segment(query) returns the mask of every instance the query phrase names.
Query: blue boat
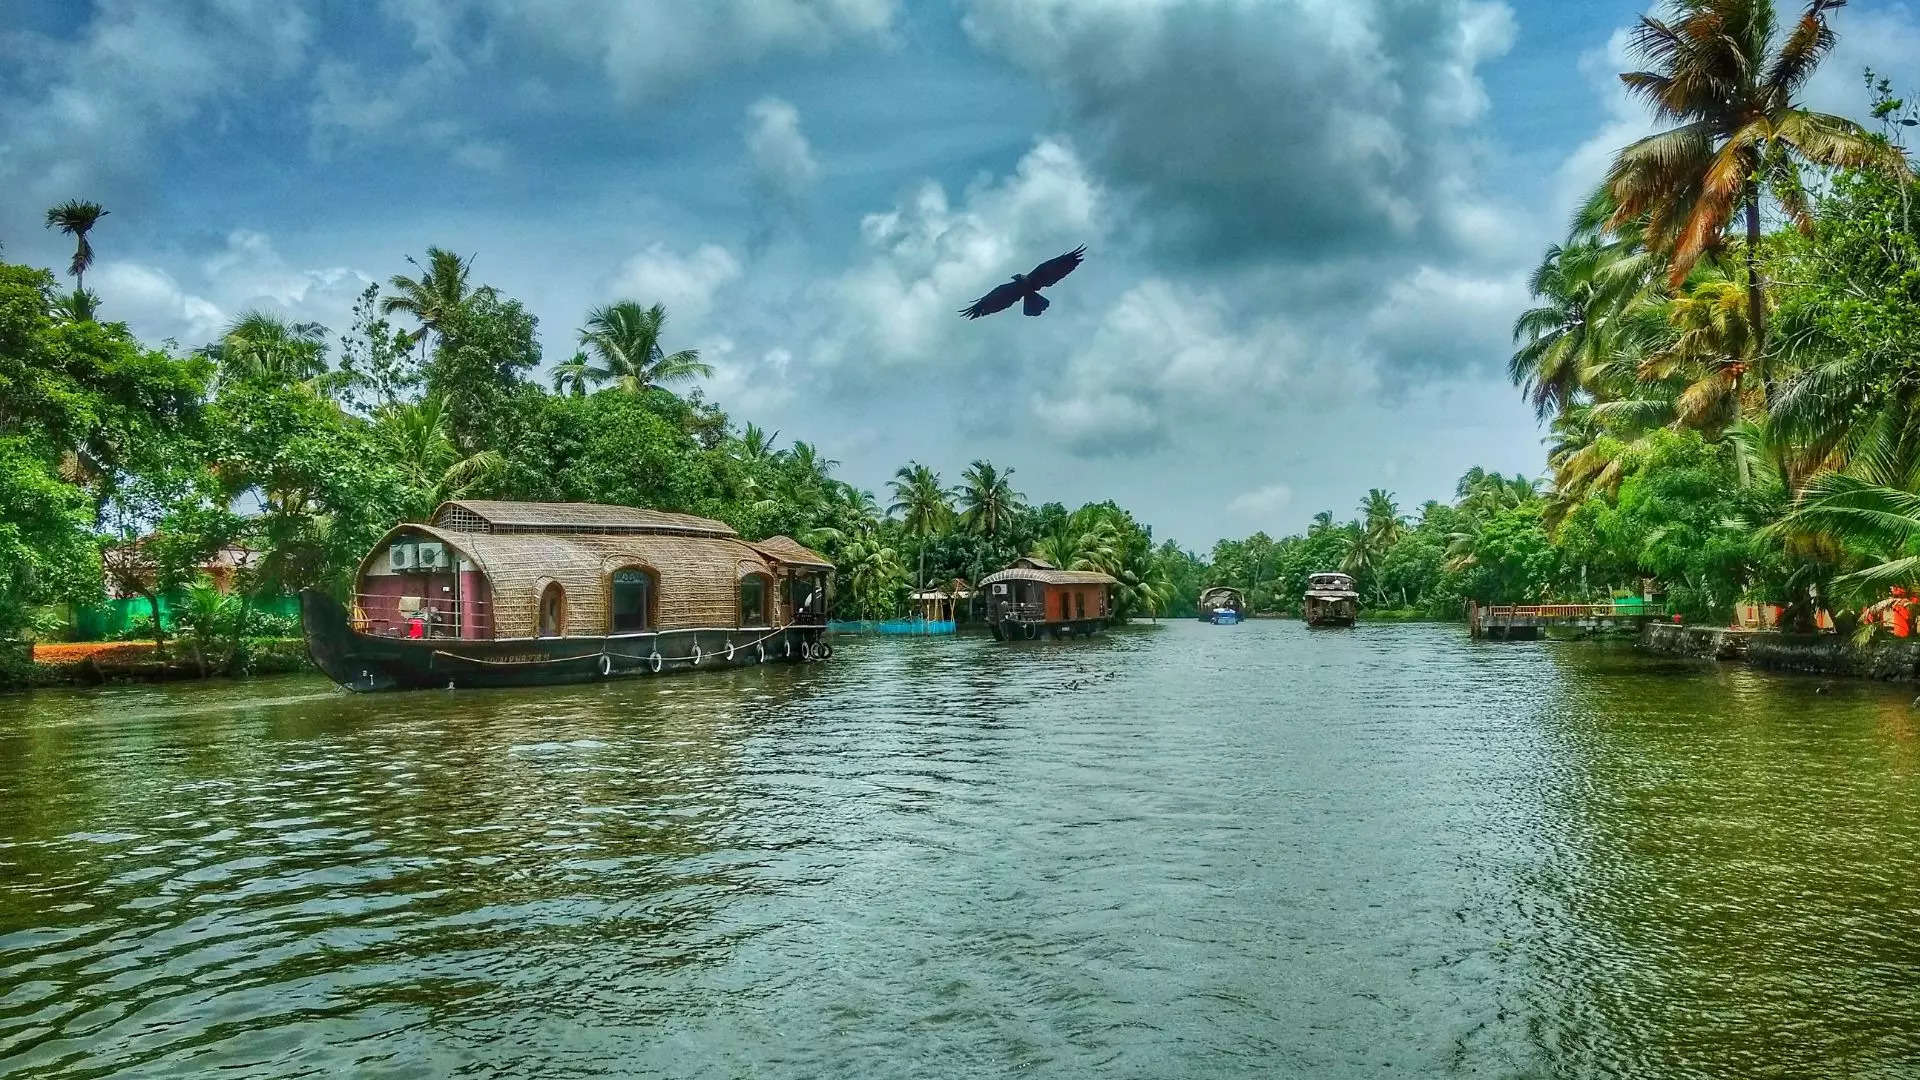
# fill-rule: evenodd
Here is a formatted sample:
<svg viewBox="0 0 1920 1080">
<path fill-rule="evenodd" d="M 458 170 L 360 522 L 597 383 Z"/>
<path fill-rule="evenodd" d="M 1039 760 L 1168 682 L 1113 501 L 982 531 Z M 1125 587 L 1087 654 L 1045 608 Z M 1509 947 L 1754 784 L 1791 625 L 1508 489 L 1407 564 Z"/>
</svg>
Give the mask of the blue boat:
<svg viewBox="0 0 1920 1080">
<path fill-rule="evenodd" d="M 1240 590 L 1232 587 L 1219 586 L 1206 589 L 1200 594 L 1197 606 L 1199 619 L 1218 625 L 1236 625 L 1244 619 L 1246 607 L 1244 595 Z"/>
</svg>

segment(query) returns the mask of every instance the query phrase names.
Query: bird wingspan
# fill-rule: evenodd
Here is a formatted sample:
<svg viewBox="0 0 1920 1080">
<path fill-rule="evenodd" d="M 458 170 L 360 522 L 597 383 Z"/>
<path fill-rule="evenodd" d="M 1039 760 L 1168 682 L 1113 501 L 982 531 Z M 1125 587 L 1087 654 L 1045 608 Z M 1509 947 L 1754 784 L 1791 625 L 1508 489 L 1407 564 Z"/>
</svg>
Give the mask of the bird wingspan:
<svg viewBox="0 0 1920 1080">
<path fill-rule="evenodd" d="M 1083 260 L 1085 246 L 1083 245 L 1067 253 L 1039 264 L 1027 276 L 1027 281 L 1033 288 L 1044 288 L 1057 283 L 1078 267 Z"/>
<path fill-rule="evenodd" d="M 1007 309 L 1019 300 L 1025 290 L 1017 283 L 1009 282 L 995 288 L 959 312 L 964 318 L 975 319 Z"/>
</svg>

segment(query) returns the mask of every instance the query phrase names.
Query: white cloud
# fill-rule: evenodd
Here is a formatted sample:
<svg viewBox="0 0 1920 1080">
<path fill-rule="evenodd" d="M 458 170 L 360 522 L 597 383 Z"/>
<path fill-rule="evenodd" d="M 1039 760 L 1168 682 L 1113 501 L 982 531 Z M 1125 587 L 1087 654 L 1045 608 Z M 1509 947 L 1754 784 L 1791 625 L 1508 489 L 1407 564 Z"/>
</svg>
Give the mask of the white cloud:
<svg viewBox="0 0 1920 1080">
<path fill-rule="evenodd" d="M 1227 505 L 1228 511 L 1254 521 L 1269 521 L 1277 517 L 1293 503 L 1293 489 L 1285 483 L 1275 483 L 1241 493 L 1230 500 Z"/>
<path fill-rule="evenodd" d="M 1134 455 L 1164 447 L 1179 429 L 1229 431 L 1246 422 L 1271 422 L 1265 412 L 1283 397 L 1317 396 L 1324 405 L 1344 390 L 1339 382 L 1328 383 L 1316 377 L 1313 345 L 1295 324 L 1283 316 L 1243 317 L 1241 306 L 1223 292 L 1151 278 L 1124 293 L 1072 355 L 1060 380 L 1034 394 L 1031 419 L 1062 439 L 1072 451 L 1089 455 Z"/>
<path fill-rule="evenodd" d="M 105 260 L 89 274 L 88 287 L 102 296 L 102 318 L 127 322 L 139 337 L 152 341 L 171 338 L 190 348 L 212 341 L 229 322 L 243 312 L 258 309 L 292 320 L 318 322 L 336 335 L 346 330 L 353 301 L 373 279 L 360 271 L 340 266 L 303 269 L 291 267 L 264 233 L 238 229 L 227 236 L 222 247 L 185 264 L 191 284 L 185 284 L 169 270 L 135 260 Z"/>
<path fill-rule="evenodd" d="M 1017 325 L 1018 315 L 971 323 L 958 319 L 957 309 L 1019 272 L 1079 244 L 1097 245 L 1106 232 L 1107 197 L 1065 141 L 1051 137 L 1039 141 L 1004 179 L 977 181 L 955 206 L 942 185 L 929 180 L 891 210 L 862 217 L 860 231 L 868 256 L 829 287 L 843 320 L 824 347 L 824 359 L 851 357 L 876 363 L 951 364 L 1005 349 L 1010 334 L 1053 328 L 1070 317 L 1058 297 L 1086 283 L 1082 276 L 1060 285 L 1050 323 Z"/>
<path fill-rule="evenodd" d="M 807 194 L 818 177 L 819 169 L 808 140 L 801 129 L 798 110 L 792 104 L 769 96 L 748 107 L 749 126 L 745 135 L 745 141 L 757 184 L 770 196 L 789 205 L 795 204 Z"/>
<path fill-rule="evenodd" d="M 688 255 L 677 254 L 662 244 L 656 243 L 627 260 L 607 291 L 615 299 L 634 299 L 643 305 L 664 303 L 670 316 L 685 326 L 698 326 L 710 311 L 716 294 L 724 287 L 741 277 L 741 264 L 725 249 L 713 244 L 704 244 Z"/>
<path fill-rule="evenodd" d="M 119 260 L 103 262 L 94 269 L 88 288 L 104 297 L 99 316 L 104 320 L 127 322 L 141 337 L 149 341 L 172 339 L 189 348 L 213 340 L 230 316 L 212 301 L 184 289 L 168 272 L 153 266 Z"/>
</svg>

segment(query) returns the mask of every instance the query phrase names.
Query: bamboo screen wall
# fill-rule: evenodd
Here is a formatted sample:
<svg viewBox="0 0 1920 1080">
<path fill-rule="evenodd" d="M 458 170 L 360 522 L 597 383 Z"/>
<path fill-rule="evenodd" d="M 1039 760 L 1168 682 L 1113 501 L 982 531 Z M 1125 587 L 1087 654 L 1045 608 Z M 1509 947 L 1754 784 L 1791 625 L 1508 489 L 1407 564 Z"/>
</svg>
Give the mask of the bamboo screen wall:
<svg viewBox="0 0 1920 1080">
<path fill-rule="evenodd" d="M 592 534 L 482 533 L 404 524 L 384 538 L 360 569 L 363 576 L 393 538 L 411 532 L 441 540 L 477 564 L 490 582 L 494 634 L 501 638 L 536 636 L 539 598 L 548 582 L 558 582 L 565 592 L 568 635 L 599 636 L 609 631 L 612 573 L 628 566 L 652 570 L 658 583 L 657 603 L 659 630 L 739 626 L 739 581 L 748 574 L 765 575 L 776 625 L 791 621 L 776 564 L 742 541 L 726 537 L 629 534 Z"/>
</svg>

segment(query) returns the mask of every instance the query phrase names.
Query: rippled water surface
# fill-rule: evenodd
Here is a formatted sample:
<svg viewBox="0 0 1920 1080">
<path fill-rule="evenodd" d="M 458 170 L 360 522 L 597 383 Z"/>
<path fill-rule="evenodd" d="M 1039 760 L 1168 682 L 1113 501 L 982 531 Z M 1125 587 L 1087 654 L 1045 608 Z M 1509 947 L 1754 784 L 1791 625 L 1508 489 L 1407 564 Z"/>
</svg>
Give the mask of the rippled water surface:
<svg viewBox="0 0 1920 1080">
<path fill-rule="evenodd" d="M 1003 646 L 979 639 L 844 641 L 834 662 L 556 689 L 348 696 L 313 678 L 0 697 L 0 1076 L 1000 1076 L 1920 1076 L 1920 719 L 1909 690 L 1665 663 L 1601 645 L 1470 644 L 1459 627 L 1405 626 L 1311 633 L 1293 622 L 1122 630 L 1091 642 Z"/>
</svg>

